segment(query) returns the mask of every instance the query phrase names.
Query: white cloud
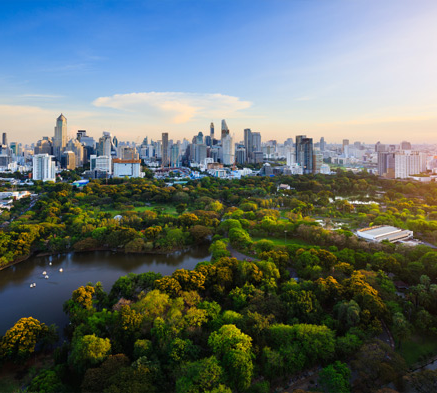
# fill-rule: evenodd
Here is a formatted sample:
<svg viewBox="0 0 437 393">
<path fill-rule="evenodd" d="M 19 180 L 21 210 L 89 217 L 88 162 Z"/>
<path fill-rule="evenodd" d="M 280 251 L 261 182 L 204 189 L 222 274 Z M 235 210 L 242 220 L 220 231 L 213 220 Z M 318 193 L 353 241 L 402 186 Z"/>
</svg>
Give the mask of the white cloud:
<svg viewBox="0 0 437 393">
<path fill-rule="evenodd" d="M 142 93 L 118 94 L 107 97 L 99 97 L 92 103 L 98 107 L 107 107 L 124 111 L 140 113 L 147 116 L 171 117 L 173 123 L 185 123 L 197 119 L 220 117 L 225 118 L 235 118 L 240 116 L 240 111 L 247 109 L 253 104 L 249 101 L 244 101 L 237 97 L 220 94 L 208 94 L 176 92 L 140 92 Z"/>
</svg>

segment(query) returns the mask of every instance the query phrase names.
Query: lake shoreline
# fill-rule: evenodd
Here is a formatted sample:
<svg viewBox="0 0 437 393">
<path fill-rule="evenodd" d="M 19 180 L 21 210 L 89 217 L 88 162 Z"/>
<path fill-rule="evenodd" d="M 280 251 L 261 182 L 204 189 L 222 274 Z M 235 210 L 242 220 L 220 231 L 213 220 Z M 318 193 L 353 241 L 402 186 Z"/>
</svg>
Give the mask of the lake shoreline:
<svg viewBox="0 0 437 393">
<path fill-rule="evenodd" d="M 36 251 L 32 252 L 26 256 L 20 257 L 15 260 L 10 262 L 5 265 L 0 267 L 0 271 L 17 264 L 25 261 L 32 257 L 37 258 L 58 255 L 56 256 L 64 255 L 72 253 L 83 253 L 105 251 L 109 251 L 117 253 L 126 254 L 132 254 L 136 255 L 140 254 L 149 255 L 161 255 L 172 254 L 178 252 L 184 252 L 189 251 L 192 247 L 175 248 L 169 251 L 163 251 L 159 250 L 130 252 L 127 252 L 121 249 L 114 248 L 108 247 L 97 247 L 84 250 L 70 250 L 62 252 L 40 252 Z M 196 244 L 195 247 L 199 246 L 199 244 Z"/>
</svg>

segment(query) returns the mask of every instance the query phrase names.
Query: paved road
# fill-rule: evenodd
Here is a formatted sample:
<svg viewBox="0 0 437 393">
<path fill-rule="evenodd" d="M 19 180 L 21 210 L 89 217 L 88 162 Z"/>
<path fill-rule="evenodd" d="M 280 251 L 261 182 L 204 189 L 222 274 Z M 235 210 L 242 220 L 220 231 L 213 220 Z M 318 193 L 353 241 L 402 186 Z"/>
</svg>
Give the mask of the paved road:
<svg viewBox="0 0 437 393">
<path fill-rule="evenodd" d="M 228 250 L 231 254 L 231 256 L 236 258 L 241 261 L 246 260 L 258 261 L 259 260 L 253 257 L 254 256 L 249 256 L 245 255 L 240 252 L 236 250 L 235 250 L 229 243 L 227 248 Z"/>
</svg>

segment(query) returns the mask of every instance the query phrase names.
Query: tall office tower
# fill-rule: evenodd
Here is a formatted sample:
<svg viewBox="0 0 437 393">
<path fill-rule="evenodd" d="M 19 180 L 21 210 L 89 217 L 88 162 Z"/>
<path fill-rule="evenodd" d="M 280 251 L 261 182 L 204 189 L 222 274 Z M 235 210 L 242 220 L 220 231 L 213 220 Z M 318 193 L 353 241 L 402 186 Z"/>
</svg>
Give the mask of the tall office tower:
<svg viewBox="0 0 437 393">
<path fill-rule="evenodd" d="M 55 162 L 51 160 L 53 157 L 47 154 L 38 154 L 33 156 L 33 165 L 32 176 L 33 180 L 52 181 L 56 181 L 55 174 Z"/>
<path fill-rule="evenodd" d="M 7 134 L 5 131 L 2 135 L 2 144 L 4 145 L 8 145 L 7 138 Z"/>
<path fill-rule="evenodd" d="M 229 129 L 227 125 L 225 120 L 223 119 L 221 123 L 221 137 L 222 141 L 223 139 L 226 135 L 229 135 Z"/>
<path fill-rule="evenodd" d="M 287 138 L 284 142 L 284 146 L 293 146 L 293 139 L 291 138 Z"/>
<path fill-rule="evenodd" d="M 296 138 L 295 151 L 296 149 L 296 162 L 301 166 L 303 170 L 303 174 L 309 174 L 313 172 L 313 142 L 312 138 L 307 138 L 306 135 L 297 135 Z"/>
<path fill-rule="evenodd" d="M 211 141 L 215 140 L 214 139 L 214 124 L 215 123 L 211 122 L 210 127 L 210 133 Z"/>
<path fill-rule="evenodd" d="M 235 153 L 236 159 L 236 163 L 242 165 L 246 163 L 247 161 L 246 153 L 246 149 L 241 147 L 236 150 L 236 155 Z"/>
<path fill-rule="evenodd" d="M 378 152 L 377 158 L 378 172 L 379 176 L 383 176 L 389 178 L 394 178 L 395 176 L 395 155 L 394 153 L 386 152 Z"/>
<path fill-rule="evenodd" d="M 114 136 L 112 141 L 113 147 L 114 145 L 116 149 L 118 146 L 118 140 L 116 136 Z"/>
<path fill-rule="evenodd" d="M 323 164 L 323 154 L 319 153 L 315 153 L 317 154 L 313 154 L 313 173 L 316 174 L 321 173 L 321 169 Z"/>
<path fill-rule="evenodd" d="M 384 144 L 382 144 L 378 141 L 375 145 L 375 152 L 382 152 L 386 151 L 386 145 Z"/>
<path fill-rule="evenodd" d="M 345 146 L 349 146 L 349 140 L 347 139 L 343 139 L 342 148 L 343 153 L 345 150 Z"/>
<path fill-rule="evenodd" d="M 169 164 L 168 145 L 168 133 L 162 133 L 162 151 L 161 158 L 162 156 L 161 162 L 163 167 L 167 167 Z"/>
<path fill-rule="evenodd" d="M 79 142 L 80 142 L 82 137 L 85 136 L 86 138 L 86 130 L 79 130 L 77 131 L 77 135 L 76 137 Z"/>
<path fill-rule="evenodd" d="M 262 151 L 261 142 L 261 136 L 260 132 L 252 132 L 252 146 L 253 144 L 252 151 L 252 159 L 253 157 L 253 153 Z"/>
<path fill-rule="evenodd" d="M 404 151 L 407 150 L 411 150 L 412 146 L 411 148 L 411 143 L 406 141 L 402 141 L 400 145 L 400 150 Z M 3 144 L 5 144 L 4 141 Z"/>
<path fill-rule="evenodd" d="M 145 137 L 143 140 L 142 145 L 147 146 L 148 144 L 148 137 Z"/>
<path fill-rule="evenodd" d="M 170 153 L 170 162 L 171 167 L 180 167 L 180 158 L 179 151 L 180 153 L 179 144 L 174 144 L 171 146 Z"/>
<path fill-rule="evenodd" d="M 61 114 L 56 121 L 55 132 L 53 141 L 53 145 L 54 155 L 59 162 L 61 158 L 61 154 L 67 143 L 67 119 Z"/>
<path fill-rule="evenodd" d="M 125 146 L 120 146 L 119 150 L 119 154 L 118 156 L 123 160 L 137 160 L 139 159 L 139 155 L 135 147 Z"/>
<path fill-rule="evenodd" d="M 203 144 L 203 133 L 200 131 L 196 137 L 196 143 L 199 144 Z"/>
<path fill-rule="evenodd" d="M 324 151 L 326 147 L 326 143 L 323 136 L 322 138 L 321 136 L 319 146 L 320 147 L 320 151 Z"/>
<path fill-rule="evenodd" d="M 97 156 L 106 156 L 110 157 L 111 155 L 112 145 L 111 136 L 109 132 L 104 131 L 102 137 L 99 138 L 99 140 L 97 150 Z"/>
<path fill-rule="evenodd" d="M 235 145 L 234 145 L 232 136 L 229 133 L 222 138 L 223 158 L 223 164 L 226 165 L 233 165 L 235 161 Z"/>
<path fill-rule="evenodd" d="M 211 136 L 207 135 L 206 137 L 205 135 L 205 144 L 209 147 L 213 146 L 212 145 L 212 141 Z"/>
<path fill-rule="evenodd" d="M 43 154 L 52 155 L 53 149 L 52 141 L 51 138 L 47 137 L 43 137 L 43 139 L 38 141 L 35 147 L 34 148 L 34 153 L 35 155 L 39 154 Z"/>
<path fill-rule="evenodd" d="M 251 162 L 252 160 L 253 146 L 253 142 L 252 133 L 250 129 L 244 129 L 244 145 L 246 152 L 246 160 L 247 162 Z"/>
<path fill-rule="evenodd" d="M 289 168 L 290 167 L 296 163 L 296 155 L 295 151 L 291 150 L 293 151 L 288 151 L 286 154 L 286 164 Z"/>
<path fill-rule="evenodd" d="M 67 150 L 74 153 L 75 163 L 75 167 L 82 167 L 84 163 L 85 154 L 85 150 L 83 146 L 79 140 L 73 140 L 73 139 L 68 142 L 66 146 L 66 150 Z M 69 169 L 73 169 L 75 168 L 71 168 Z M 71 159 L 71 157 L 68 158 Z"/>
</svg>

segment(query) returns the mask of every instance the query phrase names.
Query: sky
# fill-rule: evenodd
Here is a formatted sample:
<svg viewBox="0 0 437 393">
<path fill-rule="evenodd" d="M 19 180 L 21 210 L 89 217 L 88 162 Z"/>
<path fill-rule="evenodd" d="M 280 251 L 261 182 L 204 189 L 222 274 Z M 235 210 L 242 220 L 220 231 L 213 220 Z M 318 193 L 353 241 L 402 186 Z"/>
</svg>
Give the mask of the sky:
<svg viewBox="0 0 437 393">
<path fill-rule="evenodd" d="M 245 127 L 261 133 L 263 140 L 275 139 L 281 141 L 302 133 L 317 140 L 322 136 L 329 142 L 352 141 L 394 143 L 406 140 L 416 143 L 437 143 L 437 0 L 409 0 L 222 0 L 76 1 L 0 0 L 0 132 L 8 132 L 8 140 L 30 144 L 45 136 L 53 136 L 56 118 L 62 113 L 67 117 L 69 137 L 73 137 L 79 128 L 96 138 L 108 130 L 119 139 L 140 142 L 145 137 L 160 139 L 162 132 L 168 132 L 171 139 L 190 139 L 200 131 L 207 135 L 212 120 L 219 131 L 221 119 L 225 119 L 236 140 L 241 140 Z"/>
</svg>

